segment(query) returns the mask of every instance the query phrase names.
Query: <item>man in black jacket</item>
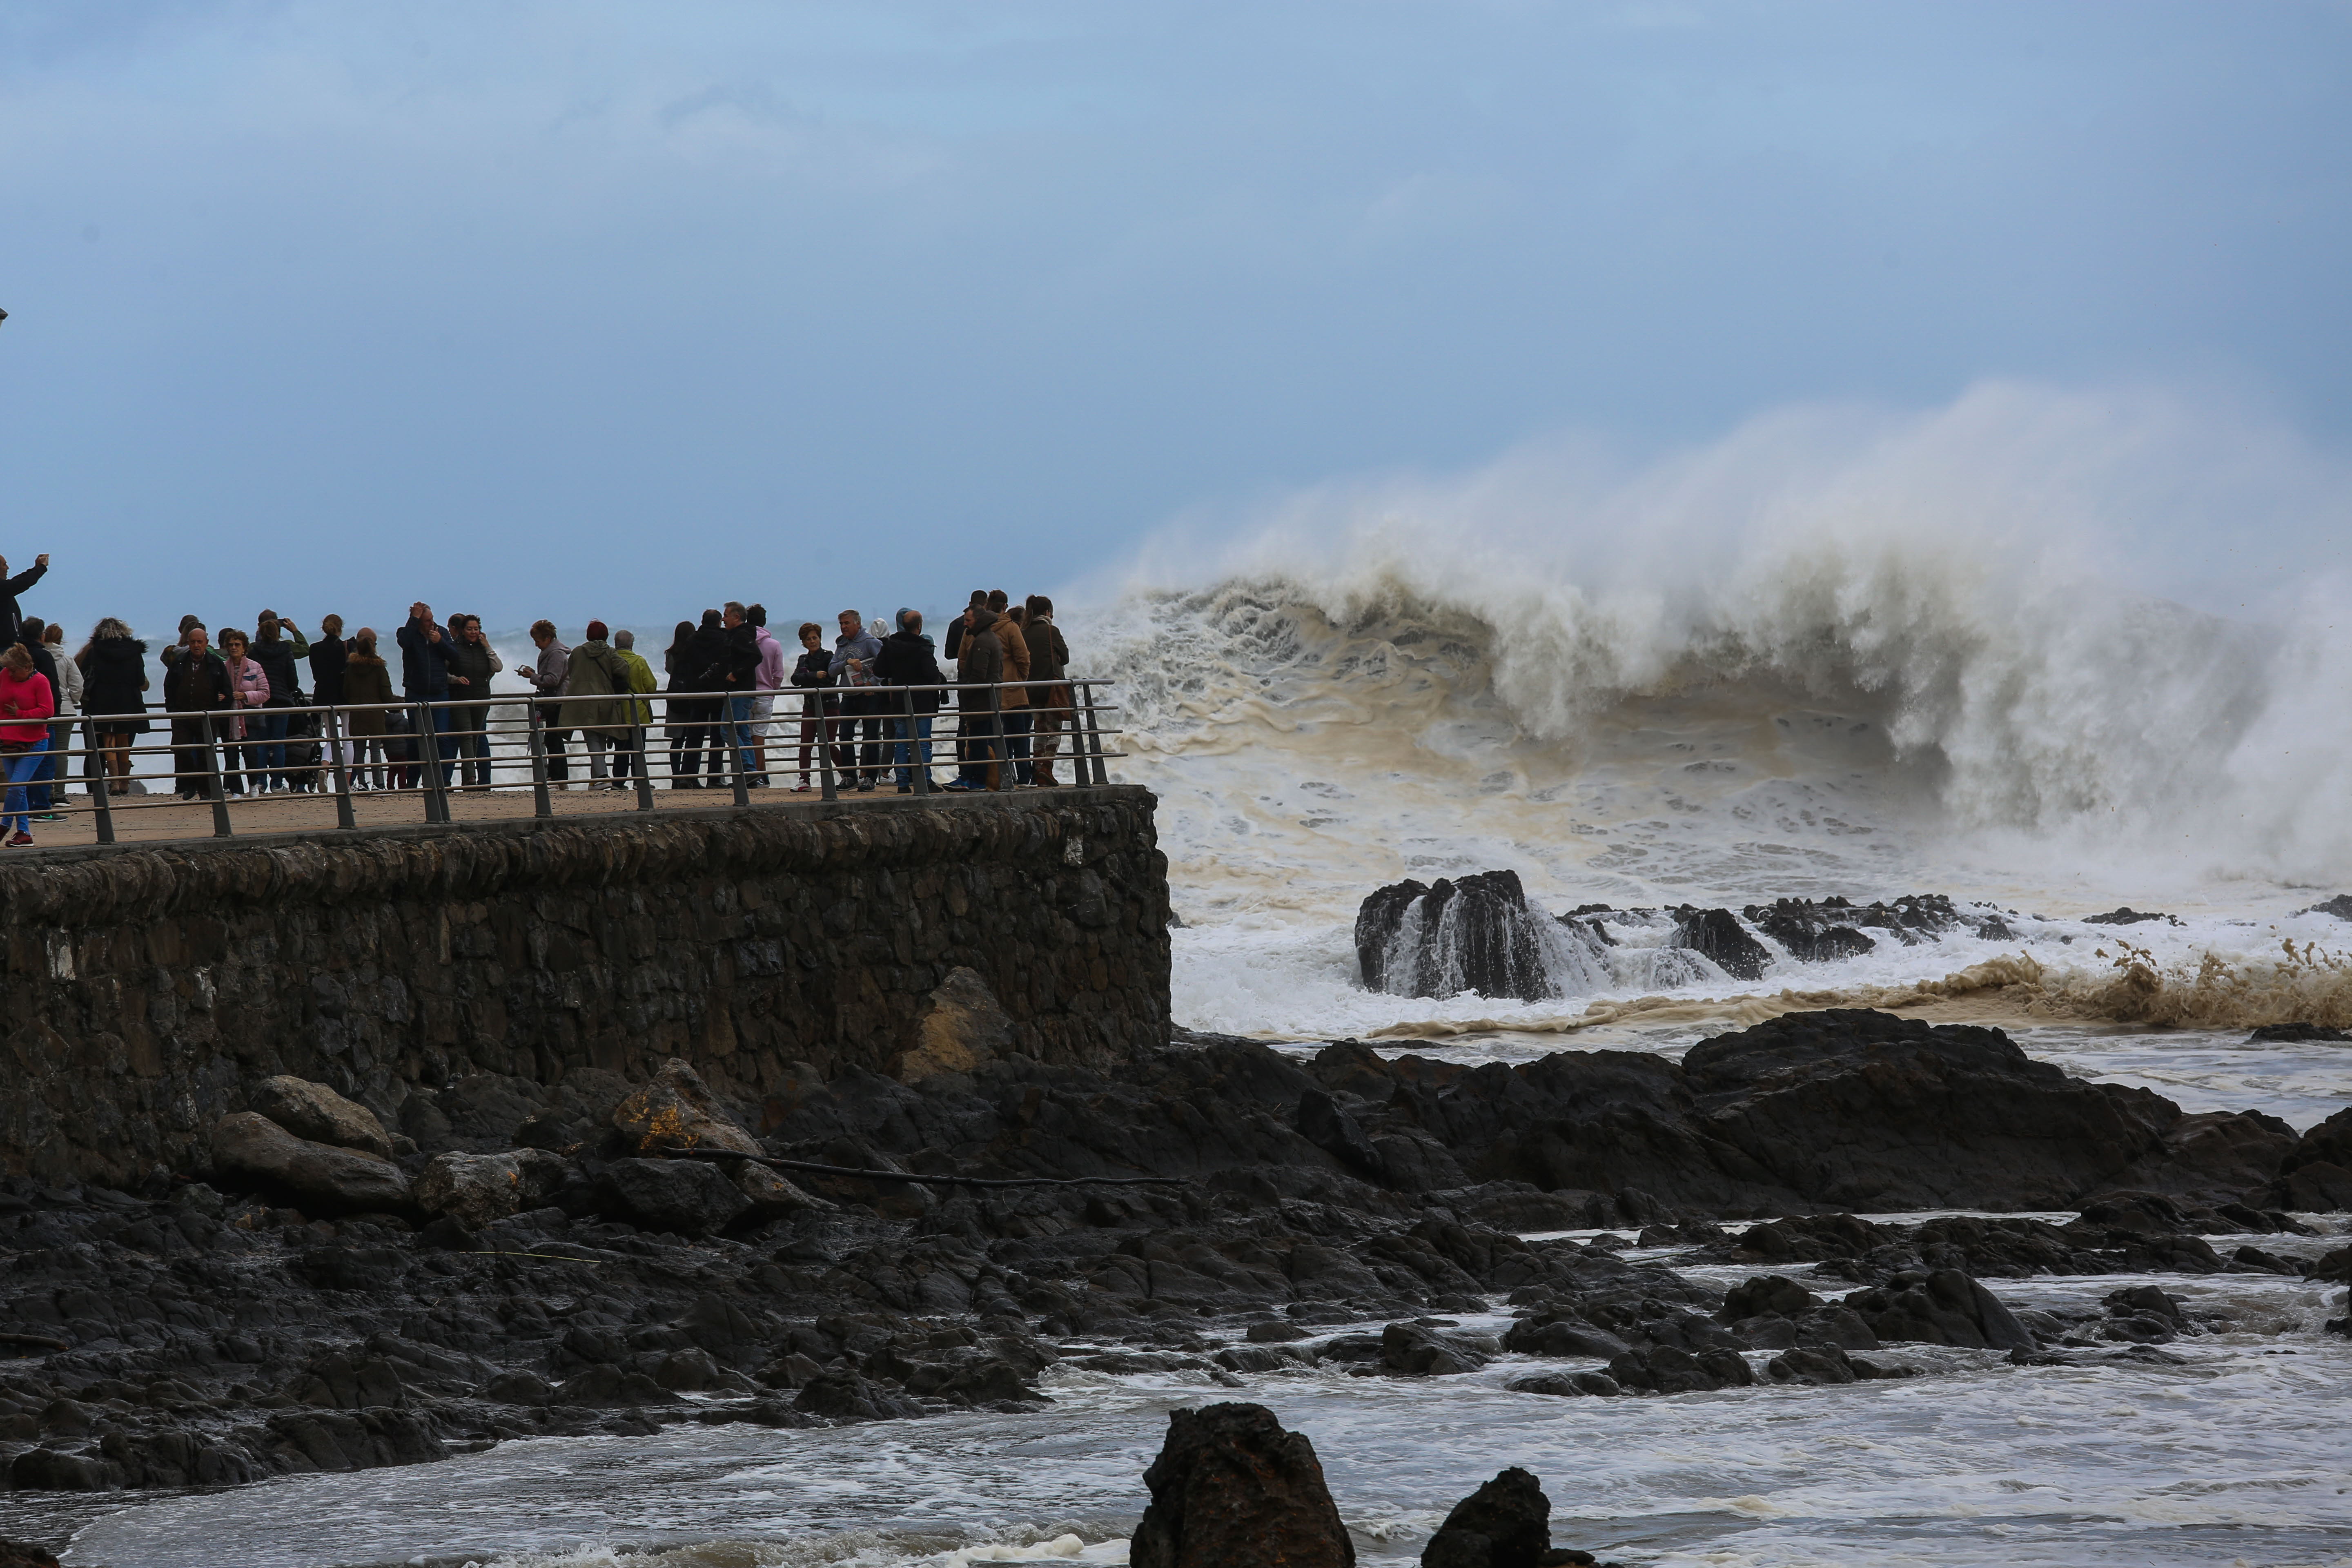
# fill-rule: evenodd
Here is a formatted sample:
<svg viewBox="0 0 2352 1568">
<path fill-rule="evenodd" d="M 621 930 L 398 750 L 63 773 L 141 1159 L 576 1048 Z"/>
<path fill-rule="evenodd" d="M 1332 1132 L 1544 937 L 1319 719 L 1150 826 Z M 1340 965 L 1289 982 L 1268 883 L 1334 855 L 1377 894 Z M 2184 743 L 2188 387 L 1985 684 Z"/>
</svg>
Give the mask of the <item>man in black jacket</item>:
<svg viewBox="0 0 2352 1568">
<path fill-rule="evenodd" d="M 448 641 L 445 629 L 435 621 L 429 605 L 420 601 L 412 605 L 409 620 L 398 630 L 397 638 L 402 654 L 404 695 L 413 700 L 445 704 L 449 695 Z M 452 784 L 455 771 L 454 753 L 448 731 L 453 724 L 451 711 L 446 706 L 431 709 L 435 755 L 439 762 L 444 789 Z"/>
<path fill-rule="evenodd" d="M 930 785 L 931 739 L 935 718 L 943 700 L 942 691 L 919 689 L 886 700 L 889 731 L 895 742 L 896 774 L 898 794 L 912 793 L 914 784 L 915 751 L 919 748 L 927 787 Z M 947 684 L 929 637 L 923 635 L 920 612 L 902 607 L 896 616 L 898 629 L 884 640 L 871 669 L 886 686 L 935 688 Z M 908 719 L 909 697 L 914 718 Z"/>
<path fill-rule="evenodd" d="M 214 797 L 215 777 L 212 754 L 220 729 L 214 713 L 232 707 L 231 684 L 225 662 L 210 649 L 206 629 L 199 626 L 189 629 L 176 657 L 167 663 L 163 687 L 165 709 L 171 713 L 176 791 L 180 798 Z"/>
<path fill-rule="evenodd" d="M 0 647 L 21 640 L 22 616 L 17 595 L 36 584 L 46 574 L 49 561 L 48 553 L 37 555 L 33 568 L 13 577 L 7 576 L 7 561 L 0 556 Z"/>
</svg>

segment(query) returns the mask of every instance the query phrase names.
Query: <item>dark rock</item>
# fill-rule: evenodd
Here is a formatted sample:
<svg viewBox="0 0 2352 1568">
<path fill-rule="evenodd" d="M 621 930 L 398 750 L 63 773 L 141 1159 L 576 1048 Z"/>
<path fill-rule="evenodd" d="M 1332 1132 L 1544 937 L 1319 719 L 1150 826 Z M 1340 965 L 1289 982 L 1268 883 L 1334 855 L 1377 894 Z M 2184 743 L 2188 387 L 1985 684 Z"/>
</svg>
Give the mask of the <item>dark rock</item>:
<svg viewBox="0 0 2352 1568">
<path fill-rule="evenodd" d="M 1524 1469 L 1511 1467 L 1454 1506 L 1420 1558 L 1423 1568 L 1538 1568 L 1550 1551 L 1549 1530 L 1550 1504 L 1537 1478 Z"/>
<path fill-rule="evenodd" d="M 793 1402 L 793 1408 L 803 1413 L 848 1422 L 887 1419 L 920 1414 L 920 1406 L 910 1400 L 898 1397 L 855 1372 L 826 1372 L 803 1386 Z"/>
<path fill-rule="evenodd" d="M 58 1559 L 47 1550 L 36 1544 L 0 1540 L 0 1568 L 58 1568 Z"/>
<path fill-rule="evenodd" d="M 1998 1300 L 1978 1281 L 1956 1269 L 1938 1269 L 1924 1275 L 1908 1272 L 1897 1275 L 1886 1286 L 1855 1292 L 1844 1297 L 1844 1305 L 1855 1312 L 1882 1341 L 1907 1341 L 1976 1348 L 2034 1350 L 2034 1338 Z"/>
<path fill-rule="evenodd" d="M 1224 1404 L 1172 1412 L 1167 1442 L 1143 1478 L 1152 1499 L 1132 1537 L 1129 1556 L 1133 1568 L 1352 1568 L 1355 1554 L 1310 1442 L 1301 1434 L 1285 1432 L 1271 1411 L 1255 1405 Z"/>
<path fill-rule="evenodd" d="M 713 1163 L 684 1159 L 624 1159 L 609 1163 L 597 1178 L 597 1194 L 608 1213 L 617 1214 L 643 1228 L 689 1237 L 708 1235 L 722 1229 L 749 1207 L 751 1200 Z"/>
<path fill-rule="evenodd" d="M 91 1491 L 105 1490 L 120 1484 L 102 1461 L 37 1447 L 17 1455 L 10 1465 L 10 1483 L 17 1490 L 54 1490 Z"/>
<path fill-rule="evenodd" d="M 2250 1043 L 2295 1043 L 2316 1042 L 2338 1043 L 2352 1040 L 2352 1035 L 2338 1028 L 2305 1022 L 2259 1026 L 2252 1029 L 2248 1037 Z"/>
<path fill-rule="evenodd" d="M 1377 1179 L 1382 1169 L 1382 1159 L 1353 1118 L 1328 1093 L 1311 1089 L 1299 1100 L 1295 1124 L 1301 1136 L 1360 1173 Z"/>
<path fill-rule="evenodd" d="M 1628 1352 L 1632 1348 L 1622 1337 L 1578 1319 L 1546 1314 L 1519 1320 L 1505 1336 L 1505 1348 L 1517 1353 L 1559 1357 L 1588 1357 L 1606 1361 Z"/>
<path fill-rule="evenodd" d="M 1727 1349 L 1713 1349 L 1696 1353 L 1670 1345 L 1659 1345 L 1615 1358 L 1610 1363 L 1609 1373 L 1624 1390 L 1665 1394 L 1714 1391 L 1727 1386 L 1748 1386 L 1756 1381 L 1752 1371 L 1738 1352 Z"/>
<path fill-rule="evenodd" d="M 1425 886 L 1413 879 L 1378 889 L 1362 900 L 1355 927 L 1355 942 L 1365 984 L 1371 990 L 1409 996 L 1448 996 L 1466 991 L 1492 998 L 1544 999 L 1559 994 L 1548 960 L 1547 934 L 1559 929 L 1541 911 L 1529 909 L 1517 872 L 1503 870 L 1480 873 Z"/>
<path fill-rule="evenodd" d="M 1877 943 L 1853 926 L 1850 908 L 1842 898 L 1817 902 L 1782 898 L 1770 906 L 1750 906 L 1744 912 L 1760 931 L 1801 962 L 1834 962 L 1874 951 Z"/>
<path fill-rule="evenodd" d="M 666 1404 L 672 1398 L 668 1391 L 645 1373 L 607 1364 L 592 1366 L 567 1380 L 552 1391 L 551 1399 L 563 1405 L 601 1407 L 627 1406 Z"/>
<path fill-rule="evenodd" d="M 2342 920 L 2352 921 L 2352 894 L 2338 894 L 2328 900 L 2294 912 L 2300 914 L 2321 913 L 2331 915 Z"/>
<path fill-rule="evenodd" d="M 1856 1382 L 1860 1375 L 1848 1353 L 1836 1346 L 1821 1347 L 1793 1347 L 1783 1352 L 1766 1365 L 1767 1376 L 1773 1382 L 1809 1384 L 1840 1384 Z"/>
<path fill-rule="evenodd" d="M 505 1153 L 481 1154 L 453 1152 L 435 1156 L 417 1175 L 411 1189 L 415 1205 L 429 1215 L 453 1215 L 476 1227 L 542 1205 L 570 1180 L 572 1167 L 562 1156 L 526 1146 Z"/>
<path fill-rule="evenodd" d="M 1516 1380 L 1507 1385 L 1512 1391 L 1554 1396 L 1585 1395 L 1610 1397 L 1621 1396 L 1626 1392 L 1615 1380 L 1605 1373 L 1597 1372 L 1579 1372 L 1571 1373 L 1548 1373 Z"/>
<path fill-rule="evenodd" d="M 1381 1363 L 1389 1372 L 1404 1375 L 1448 1375 L 1475 1371 L 1490 1358 L 1460 1338 L 1444 1336 L 1413 1323 L 1393 1322 L 1384 1326 L 1381 1339 Z"/>
<path fill-rule="evenodd" d="M 216 1166 L 289 1196 L 310 1212 L 332 1215 L 406 1208 L 409 1201 L 409 1185 L 400 1168 L 387 1160 L 299 1138 L 257 1112 L 237 1112 L 222 1118 L 214 1129 L 212 1153 Z"/>
<path fill-rule="evenodd" d="M 1699 910 L 1686 906 L 1675 910 L 1676 921 L 1672 945 L 1699 952 L 1736 980 L 1759 980 L 1773 960 L 1769 951 L 1749 934 L 1727 909 Z"/>
<path fill-rule="evenodd" d="M 2138 911 L 2125 906 L 2103 914 L 2084 917 L 2084 923 L 2116 926 L 2122 926 L 2160 921 L 2168 921 L 2176 926 L 2181 923 L 2174 917 L 2165 913 Z"/>
</svg>

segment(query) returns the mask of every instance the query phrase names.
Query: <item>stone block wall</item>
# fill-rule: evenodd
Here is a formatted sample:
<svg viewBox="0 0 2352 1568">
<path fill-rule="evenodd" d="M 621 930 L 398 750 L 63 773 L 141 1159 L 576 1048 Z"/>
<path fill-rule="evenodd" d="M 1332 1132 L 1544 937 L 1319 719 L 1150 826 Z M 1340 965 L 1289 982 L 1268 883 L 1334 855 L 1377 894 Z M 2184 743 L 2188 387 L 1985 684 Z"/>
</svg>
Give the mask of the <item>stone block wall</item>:
<svg viewBox="0 0 2352 1568">
<path fill-rule="evenodd" d="M 667 1057 L 684 1057 L 724 1093 L 748 1101 L 795 1079 L 857 1066 L 887 1072 L 912 1046 L 929 995 L 958 967 L 980 974 L 1011 1019 L 1011 1048 L 1045 1060 L 1100 1065 L 1166 1041 L 1169 1025 L 1168 895 L 1148 790 L 1109 786 L 1038 795 L 710 809 L 41 852 L 0 864 L 6 1031 L 0 1072 L 0 1169 L 127 1184 L 162 1166 L 201 1169 L 212 1122 L 241 1106 L 244 1085 L 280 1072 L 324 1082 L 389 1112 L 413 1091 L 478 1072 L 521 1075 L 551 1086 L 583 1066 L 643 1077 Z"/>
</svg>

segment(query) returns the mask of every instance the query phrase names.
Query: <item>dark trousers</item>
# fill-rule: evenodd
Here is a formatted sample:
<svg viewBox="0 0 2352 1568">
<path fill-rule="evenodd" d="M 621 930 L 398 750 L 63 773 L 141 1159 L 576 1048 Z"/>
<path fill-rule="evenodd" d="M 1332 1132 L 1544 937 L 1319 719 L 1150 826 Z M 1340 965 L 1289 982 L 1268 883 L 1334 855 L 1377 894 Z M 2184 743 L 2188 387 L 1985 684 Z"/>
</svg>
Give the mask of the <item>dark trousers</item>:
<svg viewBox="0 0 2352 1568">
<path fill-rule="evenodd" d="M 542 705 L 540 710 L 547 778 L 551 784 L 568 781 L 568 765 L 565 746 L 570 735 L 570 731 L 559 727 L 563 710 L 561 705 Z"/>
<path fill-rule="evenodd" d="M 840 699 L 841 718 L 831 725 L 835 740 L 834 751 L 836 771 L 864 784 L 878 784 L 886 764 L 883 715 L 877 710 L 879 699 L 863 695 L 845 695 Z M 862 747 L 854 743 L 862 725 L 864 741 Z"/>
<path fill-rule="evenodd" d="M 1032 717 L 1027 708 L 1006 710 L 1003 715 L 1005 753 L 1013 773 L 1013 782 L 1025 786 L 1034 783 L 1031 752 Z"/>
<path fill-rule="evenodd" d="M 490 708 L 485 703 L 446 710 L 457 756 L 460 759 L 464 783 L 469 786 L 486 786 L 493 782 L 488 732 Z"/>
<path fill-rule="evenodd" d="M 184 795 L 197 795 L 211 799 L 214 795 L 213 763 L 215 737 L 213 721 L 204 716 L 187 717 L 175 716 L 171 720 L 175 792 Z"/>
</svg>

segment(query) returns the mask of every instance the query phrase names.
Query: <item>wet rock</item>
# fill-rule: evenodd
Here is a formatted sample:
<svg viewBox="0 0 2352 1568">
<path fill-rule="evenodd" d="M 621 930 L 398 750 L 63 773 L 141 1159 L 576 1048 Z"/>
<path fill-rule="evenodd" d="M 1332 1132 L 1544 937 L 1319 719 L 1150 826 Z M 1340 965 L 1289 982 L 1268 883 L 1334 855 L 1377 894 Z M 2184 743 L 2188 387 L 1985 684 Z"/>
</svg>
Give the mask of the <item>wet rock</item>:
<svg viewBox="0 0 2352 1568">
<path fill-rule="evenodd" d="M 1517 872 L 1500 869 L 1424 885 L 1413 879 L 1379 889 L 1362 901 L 1355 925 L 1355 942 L 1365 984 L 1370 990 L 1409 996 L 1447 996 L 1468 991 L 1488 997 L 1540 1000 L 1559 994 L 1549 965 L 1547 935 L 1559 929 L 1539 910 L 1530 909 Z"/>
<path fill-rule="evenodd" d="M 641 1154 L 673 1149 L 718 1149 L 755 1155 L 766 1153 L 760 1142 L 726 1110 L 692 1067 L 679 1058 L 667 1059 L 654 1078 L 619 1102 L 611 1112 L 611 1124 L 628 1140 L 631 1150 Z"/>
<path fill-rule="evenodd" d="M 476 1227 L 545 1205 L 570 1179 L 572 1167 L 563 1158 L 539 1149 L 527 1147 L 499 1154 L 446 1153 L 435 1156 L 417 1175 L 411 1191 L 417 1206 L 431 1215 L 453 1215 Z"/>
<path fill-rule="evenodd" d="M 300 1404 L 329 1409 L 404 1408 L 407 1403 L 406 1393 L 397 1373 L 386 1358 L 336 1352 L 319 1355 L 287 1388 L 288 1396 Z"/>
<path fill-rule="evenodd" d="M 1750 906 L 1743 912 L 1758 929 L 1801 962 L 1817 963 L 1839 961 L 1874 951 L 1875 942 L 1854 927 L 1847 901 L 1835 898 L 1817 902 L 1783 898 L 1769 906 Z"/>
<path fill-rule="evenodd" d="M 1550 1552 L 1549 1528 L 1550 1504 L 1537 1478 L 1522 1468 L 1506 1468 L 1453 1508 L 1426 1546 L 1420 1561 L 1423 1568 L 1539 1568 Z"/>
<path fill-rule="evenodd" d="M 1012 1045 L 1012 1020 L 980 975 L 968 967 L 956 967 L 931 994 L 913 1026 L 909 1045 L 892 1075 L 903 1083 L 913 1084 L 940 1073 L 970 1073 L 983 1064 L 998 1059 Z"/>
<path fill-rule="evenodd" d="M 2352 1040 L 2352 1035 L 2338 1028 L 2305 1022 L 2259 1026 L 2252 1029 L 2247 1043 L 2338 1043 Z"/>
<path fill-rule="evenodd" d="M 1626 1392 L 1614 1379 L 1603 1373 L 1587 1371 L 1570 1373 L 1547 1373 L 1516 1380 L 1507 1385 L 1512 1391 L 1552 1396 L 1583 1396 L 1619 1397 Z"/>
<path fill-rule="evenodd" d="M 29 1543 L 0 1540 L 0 1568 L 58 1568 L 58 1559 L 44 1548 Z"/>
<path fill-rule="evenodd" d="M 1588 1357 L 1606 1361 L 1629 1352 L 1632 1348 L 1622 1337 L 1574 1317 L 1540 1314 L 1517 1321 L 1505 1337 L 1505 1348 L 1517 1353 L 1559 1357 Z"/>
<path fill-rule="evenodd" d="M 542 1406 L 553 1401 L 555 1392 L 543 1378 L 529 1371 L 515 1370 L 499 1373 L 483 1387 L 482 1397 L 498 1403 L 528 1406 Z"/>
<path fill-rule="evenodd" d="M 1385 1325 L 1381 1337 L 1381 1365 L 1391 1373 L 1416 1376 L 1450 1375 L 1476 1370 L 1491 1358 L 1458 1336 L 1444 1336 L 1417 1324 L 1395 1322 Z"/>
<path fill-rule="evenodd" d="M 1284 1431 L 1272 1412 L 1262 1405 L 1229 1403 L 1172 1412 L 1164 1447 L 1143 1477 L 1152 1498 L 1130 1541 L 1131 1568 L 1353 1568 L 1353 1544 L 1333 1502 L 1312 1445 L 1304 1435 Z"/>
<path fill-rule="evenodd" d="M 10 1485 L 18 1490 L 100 1491 L 121 1484 L 102 1461 L 37 1447 L 17 1455 L 10 1465 Z"/>
<path fill-rule="evenodd" d="M 339 1214 L 404 1209 L 410 1202 L 409 1184 L 401 1170 L 387 1160 L 297 1137 L 266 1117 L 250 1111 L 226 1115 L 215 1127 L 212 1155 L 217 1168 L 285 1194 L 310 1213 Z"/>
<path fill-rule="evenodd" d="M 667 1404 L 672 1396 L 656 1380 L 640 1371 L 606 1364 L 592 1366 L 566 1380 L 552 1391 L 551 1400 L 564 1405 L 596 1407 L 631 1406 Z"/>
<path fill-rule="evenodd" d="M 1977 1280 L 1955 1269 L 1939 1269 L 1925 1274 L 1907 1272 L 1895 1276 L 1886 1286 L 1851 1293 L 1843 1303 L 1857 1314 L 1881 1340 L 1916 1342 L 1974 1348 L 2037 1349 L 2033 1337 L 1999 1300 Z"/>
<path fill-rule="evenodd" d="M 2352 893 L 2336 895 L 2327 900 L 2295 912 L 2299 914 L 2319 913 L 2331 915 L 2342 920 L 2352 921 Z"/>
<path fill-rule="evenodd" d="M 854 1372 L 825 1372 L 803 1385 L 792 1406 L 801 1413 L 847 1422 L 882 1420 L 921 1414 L 919 1405 L 894 1394 Z"/>
<path fill-rule="evenodd" d="M 2175 917 L 2158 912 L 2137 911 L 2126 905 L 2106 913 L 2084 917 L 2084 923 L 2114 926 L 2124 926 L 2162 921 L 2177 926 L 2182 923 Z"/>
<path fill-rule="evenodd" d="M 1686 906 L 1675 910 L 1675 926 L 1672 945 L 1696 952 L 1713 962 L 1735 980 L 1759 980 L 1772 963 L 1772 954 L 1746 930 L 1727 909 L 1699 910 Z"/>
<path fill-rule="evenodd" d="M 323 1144 L 357 1150 L 388 1161 L 394 1155 L 390 1137 L 374 1113 L 323 1085 L 282 1074 L 260 1080 L 248 1094 L 248 1109 L 269 1119 L 298 1137 Z"/>
<path fill-rule="evenodd" d="M 1612 1359 L 1608 1373 L 1626 1391 L 1667 1394 L 1712 1391 L 1729 1386 L 1748 1386 L 1756 1381 L 1752 1370 L 1738 1352 L 1726 1349 L 1713 1349 L 1696 1353 L 1671 1346 L 1655 1346 Z"/>
<path fill-rule="evenodd" d="M 1849 1355 L 1842 1348 L 1832 1347 L 1794 1347 L 1784 1351 L 1766 1364 L 1766 1376 L 1774 1383 L 1827 1385 L 1852 1384 L 1861 1377 Z"/>
<path fill-rule="evenodd" d="M 710 1235 L 723 1228 L 751 1207 L 751 1199 L 714 1163 L 698 1160 L 625 1159 L 611 1163 L 599 1175 L 596 1184 L 597 1198 L 606 1212 L 618 1215 L 642 1228 L 688 1237 Z"/>
</svg>

